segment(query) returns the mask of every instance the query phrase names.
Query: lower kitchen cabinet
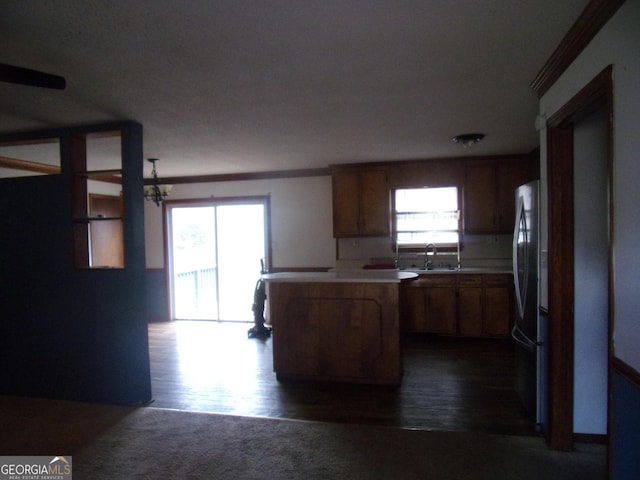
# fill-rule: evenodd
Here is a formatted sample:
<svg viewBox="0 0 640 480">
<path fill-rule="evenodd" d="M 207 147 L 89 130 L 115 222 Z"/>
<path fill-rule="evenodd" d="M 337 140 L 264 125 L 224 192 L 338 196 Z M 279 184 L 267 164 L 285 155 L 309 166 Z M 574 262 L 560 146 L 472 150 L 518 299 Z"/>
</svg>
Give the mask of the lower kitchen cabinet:
<svg viewBox="0 0 640 480">
<path fill-rule="evenodd" d="M 457 309 L 456 275 L 431 275 L 421 275 L 418 279 L 403 285 L 401 308 L 402 312 L 403 330 L 409 332 L 456 333 Z"/>
<path fill-rule="evenodd" d="M 513 296 L 510 274 L 426 274 L 403 286 L 402 297 L 402 329 L 406 332 L 433 333 L 470 336 L 497 337 L 507 336 L 510 330 L 513 308 Z"/>
<path fill-rule="evenodd" d="M 511 321 L 513 309 L 513 291 L 511 285 L 511 275 L 503 274 L 497 275 L 486 275 L 484 293 L 485 300 L 484 313 L 484 332 L 489 335 L 500 336 L 508 336 L 511 328 Z"/>
<path fill-rule="evenodd" d="M 450 286 L 435 286 L 433 287 L 427 287 L 424 292 L 425 306 L 425 327 L 430 331 L 437 333 L 455 333 L 456 329 L 456 290 Z"/>
<path fill-rule="evenodd" d="M 483 300 L 482 275 L 459 275 L 458 278 L 458 333 L 466 335 L 481 335 L 483 332 Z"/>
</svg>

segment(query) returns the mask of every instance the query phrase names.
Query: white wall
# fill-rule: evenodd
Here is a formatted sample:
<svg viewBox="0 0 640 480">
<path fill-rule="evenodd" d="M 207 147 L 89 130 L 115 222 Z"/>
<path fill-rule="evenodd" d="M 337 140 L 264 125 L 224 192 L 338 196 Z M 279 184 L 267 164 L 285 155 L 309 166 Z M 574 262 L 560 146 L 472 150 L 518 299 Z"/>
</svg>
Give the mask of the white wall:
<svg viewBox="0 0 640 480">
<path fill-rule="evenodd" d="M 601 109 L 576 125 L 574 131 L 574 256 L 575 260 L 574 279 L 575 296 L 574 389 L 574 433 L 606 434 L 607 430 L 608 292 L 608 211 L 607 130 L 606 112 Z"/>
<path fill-rule="evenodd" d="M 335 265 L 336 254 L 335 241 L 332 235 L 332 211 L 331 180 L 330 176 L 281 179 L 191 184 L 181 184 L 175 185 L 169 200 L 259 195 L 270 195 L 271 203 L 272 267 L 280 268 L 293 267 L 331 267 Z M 151 202 L 145 202 L 145 226 L 146 260 L 147 268 L 164 268 L 162 209 Z"/>
<path fill-rule="evenodd" d="M 640 191 L 637 184 L 640 176 L 638 121 L 640 117 L 640 27 L 640 0 L 627 0 L 582 53 L 540 101 L 540 113 L 551 116 L 609 64 L 614 65 L 614 206 L 614 236 L 613 240 L 615 293 L 614 298 L 615 315 L 614 354 L 635 369 L 640 371 L 640 298 L 638 294 L 640 283 L 640 262 L 638 252 L 640 233 Z M 546 148 L 542 148 L 541 163 L 546 164 Z M 546 134 L 544 130 L 540 133 L 543 140 Z"/>
</svg>

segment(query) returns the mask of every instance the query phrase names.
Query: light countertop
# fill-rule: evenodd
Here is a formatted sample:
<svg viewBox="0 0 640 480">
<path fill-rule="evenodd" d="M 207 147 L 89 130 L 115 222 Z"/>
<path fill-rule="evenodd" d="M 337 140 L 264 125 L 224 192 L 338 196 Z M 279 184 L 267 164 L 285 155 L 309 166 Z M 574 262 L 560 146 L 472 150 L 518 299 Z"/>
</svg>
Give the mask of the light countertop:
<svg viewBox="0 0 640 480">
<path fill-rule="evenodd" d="M 464 267 L 459 269 L 436 268 L 434 269 L 428 270 L 417 268 L 409 268 L 398 270 L 402 272 L 412 272 L 421 275 L 444 274 L 510 274 L 513 272 L 507 268 L 472 267 Z"/>
<path fill-rule="evenodd" d="M 305 283 L 320 282 L 343 283 L 399 283 L 412 280 L 418 277 L 417 273 L 408 271 L 386 270 L 361 270 L 350 269 L 346 270 L 335 270 L 327 272 L 282 272 L 269 274 L 265 274 L 261 277 L 266 281 L 289 282 L 301 282 Z"/>
</svg>

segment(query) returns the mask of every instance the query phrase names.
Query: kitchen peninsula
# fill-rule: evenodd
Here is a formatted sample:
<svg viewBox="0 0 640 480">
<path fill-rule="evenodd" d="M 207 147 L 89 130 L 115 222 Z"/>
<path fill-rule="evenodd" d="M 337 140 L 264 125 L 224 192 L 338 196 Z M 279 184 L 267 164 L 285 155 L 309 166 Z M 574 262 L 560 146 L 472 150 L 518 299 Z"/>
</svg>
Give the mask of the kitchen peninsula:
<svg viewBox="0 0 640 480">
<path fill-rule="evenodd" d="M 297 379 L 397 385 L 401 383 L 402 369 L 399 310 L 400 284 L 417 278 L 417 274 L 411 272 L 350 270 L 345 271 L 290 273 L 286 272 L 263 275 L 266 282 L 268 319 L 273 329 L 273 352 L 274 370 L 279 379 Z"/>
</svg>

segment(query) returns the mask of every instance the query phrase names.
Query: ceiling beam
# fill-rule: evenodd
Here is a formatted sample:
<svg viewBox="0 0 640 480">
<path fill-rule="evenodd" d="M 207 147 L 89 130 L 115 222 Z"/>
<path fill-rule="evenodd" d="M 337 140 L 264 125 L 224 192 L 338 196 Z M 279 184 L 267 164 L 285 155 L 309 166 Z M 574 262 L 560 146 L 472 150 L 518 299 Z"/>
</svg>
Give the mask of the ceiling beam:
<svg viewBox="0 0 640 480">
<path fill-rule="evenodd" d="M 61 174 L 61 169 L 59 166 L 25 160 L 12 158 L 8 157 L 0 156 L 0 167 L 18 170 L 28 171 L 45 174 Z"/>
</svg>

